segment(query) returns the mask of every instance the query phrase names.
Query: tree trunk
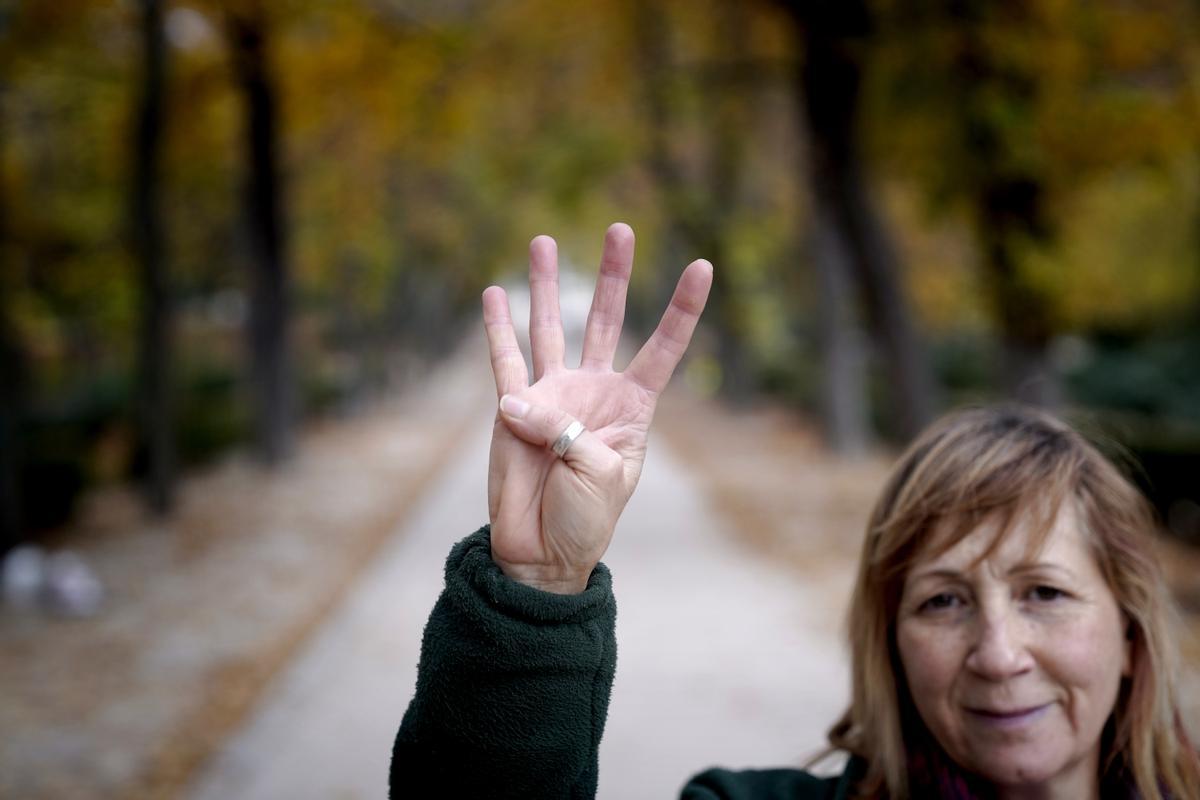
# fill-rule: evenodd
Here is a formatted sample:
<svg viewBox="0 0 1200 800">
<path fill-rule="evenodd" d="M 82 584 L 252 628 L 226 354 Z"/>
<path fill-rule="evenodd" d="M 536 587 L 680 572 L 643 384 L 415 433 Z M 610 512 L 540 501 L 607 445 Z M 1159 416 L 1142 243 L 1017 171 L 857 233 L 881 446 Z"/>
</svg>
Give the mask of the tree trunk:
<svg viewBox="0 0 1200 800">
<path fill-rule="evenodd" d="M 13 264 L 9 263 L 9 222 L 6 190 L 8 183 L 4 170 L 6 163 L 5 119 L 0 116 L 0 555 L 22 542 L 25 533 L 21 478 L 24 448 L 22 437 L 28 377 L 27 363 L 18 333 L 9 315 L 11 282 L 15 282 Z M 6 106 L 7 85 L 0 73 L 0 115 Z M 8 35 L 8 31 L 0 26 L 0 34 Z"/>
<path fill-rule="evenodd" d="M 0 319 L 0 556 L 19 543 L 24 537 L 20 477 L 23 448 L 21 435 L 23 415 L 23 391 L 25 379 L 24 365 L 16 339 L 7 319 Z M 6 305 L 6 298 L 0 298 L 0 305 Z M 0 308 L 0 316 L 6 316 L 4 308 Z"/>
<path fill-rule="evenodd" d="M 165 515 L 172 507 L 175 472 L 172 384 L 170 364 L 171 337 L 169 281 L 160 211 L 160 171 L 165 75 L 165 53 L 162 0 L 141 0 L 143 45 L 144 49 L 142 97 L 139 110 L 134 154 L 132 220 L 134 251 L 139 264 L 141 289 L 140 370 L 138 407 L 140 436 L 147 455 L 146 498 L 149 508 L 156 514 Z"/>
<path fill-rule="evenodd" d="M 277 100 L 268 62 L 267 30 L 260 8 L 245 13 L 231 12 L 227 21 L 235 71 L 245 106 L 247 175 L 245 188 L 252 266 L 250 328 L 253 385 L 255 401 L 255 434 L 259 456 L 268 464 L 275 464 L 290 455 L 294 414 L 288 338 L 289 303 L 284 220 L 278 163 Z"/>
<path fill-rule="evenodd" d="M 20 476 L 23 449 L 21 436 L 27 373 L 19 341 L 8 315 L 10 300 L 4 284 L 11 279 L 11 265 L 7 263 L 8 218 L 4 192 L 7 183 L 0 173 L 0 555 L 7 551 L 23 540 Z M 0 120 L 0 169 L 5 162 L 3 158 L 3 120 Z M 0 83 L 0 109 L 3 109 L 4 86 Z"/>
<path fill-rule="evenodd" d="M 818 207 L 813 224 L 812 255 L 817 277 L 819 302 L 817 311 L 820 347 L 822 354 L 822 379 L 819 399 L 822 427 L 827 445 L 835 452 L 848 457 L 860 456 L 868 450 L 871 438 L 867 391 L 866 348 L 850 290 L 847 259 L 840 235 L 828 214 Z"/>
<path fill-rule="evenodd" d="M 1036 213 L 1029 208 L 1017 215 L 1017 210 L 1002 211 L 995 206 L 996 187 L 985 188 L 984 195 L 994 197 L 981 213 L 979 238 L 983 241 L 985 275 L 999 321 L 1003 347 L 1003 355 L 1001 380 L 1009 396 L 1026 403 L 1054 408 L 1062 403 L 1062 387 L 1049 356 L 1049 343 L 1052 337 L 1049 310 L 1044 296 L 1026 285 L 1020 278 L 1010 244 L 1019 232 L 1010 229 L 1005 219 L 1025 219 L 1028 224 L 1020 227 L 1033 230 Z"/>
<path fill-rule="evenodd" d="M 809 135 L 810 161 L 809 178 L 818 215 L 827 214 L 846 254 L 889 379 L 898 433 L 909 439 L 931 419 L 935 405 L 934 386 L 929 366 L 911 317 L 900 279 L 900 261 L 869 195 L 858 140 L 860 86 L 870 23 L 869 12 L 863 0 L 850 0 L 835 4 L 794 1 L 783 4 L 796 24 L 804 49 L 804 59 L 796 78 Z"/>
</svg>

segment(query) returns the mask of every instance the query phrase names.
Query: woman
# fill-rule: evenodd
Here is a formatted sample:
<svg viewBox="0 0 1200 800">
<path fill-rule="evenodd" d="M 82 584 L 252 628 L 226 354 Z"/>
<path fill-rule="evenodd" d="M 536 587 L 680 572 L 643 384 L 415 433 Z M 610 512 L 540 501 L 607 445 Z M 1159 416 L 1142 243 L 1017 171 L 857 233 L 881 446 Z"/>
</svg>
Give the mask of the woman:
<svg viewBox="0 0 1200 800">
<path fill-rule="evenodd" d="M 796 769 L 704 772 L 684 786 L 684 800 L 855 797 L 1200 797 L 1200 765 L 1175 709 L 1175 657 L 1167 630 L 1168 602 L 1151 550 L 1152 518 L 1138 492 L 1078 434 L 1047 415 L 1024 409 L 984 410 L 951 414 L 922 435 L 900 460 L 870 519 L 850 615 L 854 691 L 850 708 L 830 733 L 831 748 L 851 756 L 841 775 L 824 779 Z M 426 627 L 417 688 L 394 746 L 390 785 L 394 797 L 586 798 L 597 790 L 597 756 L 615 665 L 614 606 L 607 569 L 599 563 L 640 474 L 654 405 L 689 342 L 711 285 L 711 265 L 699 260 L 685 269 L 659 327 L 623 373 L 612 371 L 633 255 L 633 232 L 618 224 L 609 229 L 578 370 L 564 368 L 554 241 L 541 236 L 530 244 L 530 330 L 534 382 L 530 385 L 502 289 L 491 287 L 483 294 L 484 318 L 500 402 L 493 434 L 489 479 L 490 524 L 455 546 L 446 565 L 446 587 Z"/>
</svg>

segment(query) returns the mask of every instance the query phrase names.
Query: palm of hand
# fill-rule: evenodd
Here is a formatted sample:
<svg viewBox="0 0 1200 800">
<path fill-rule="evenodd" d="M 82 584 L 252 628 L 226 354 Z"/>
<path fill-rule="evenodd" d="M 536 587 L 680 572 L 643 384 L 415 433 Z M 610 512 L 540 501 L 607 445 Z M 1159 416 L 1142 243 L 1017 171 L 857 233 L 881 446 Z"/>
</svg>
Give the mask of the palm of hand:
<svg viewBox="0 0 1200 800">
<path fill-rule="evenodd" d="M 518 439 L 498 415 L 493 432 L 489 488 L 489 512 L 496 522 L 492 542 L 495 555 L 502 562 L 545 564 L 550 569 L 584 561 L 598 561 L 609 543 L 618 516 L 636 486 L 644 460 L 648 430 L 654 409 L 654 399 L 643 389 L 620 374 L 562 370 L 542 378 L 517 396 L 532 404 L 558 408 L 581 422 L 599 441 L 620 458 L 620 481 L 612 481 L 611 491 L 603 495 L 593 491 L 594 476 L 579 473 L 544 447 Z"/>
<path fill-rule="evenodd" d="M 584 337 L 582 367 L 573 371 L 562 366 L 563 336 L 558 310 L 556 254 L 553 241 L 540 236 L 531 243 L 530 292 L 531 340 L 535 382 L 530 386 L 503 290 L 491 286 L 484 294 L 484 317 L 498 393 L 518 399 L 526 410 L 515 416 L 504 398 L 494 426 L 489 469 L 489 504 L 493 558 L 506 574 L 521 582 L 558 592 L 580 591 L 609 544 L 617 521 L 640 476 L 656 401 L 687 346 L 711 284 L 711 266 L 702 261 L 693 262 L 684 273 L 659 327 L 623 373 L 614 372 L 611 365 L 619 337 L 633 252 L 632 231 L 618 223 L 606 234 L 603 263 Z M 547 448 L 576 419 L 587 428 L 561 460 Z"/>
</svg>

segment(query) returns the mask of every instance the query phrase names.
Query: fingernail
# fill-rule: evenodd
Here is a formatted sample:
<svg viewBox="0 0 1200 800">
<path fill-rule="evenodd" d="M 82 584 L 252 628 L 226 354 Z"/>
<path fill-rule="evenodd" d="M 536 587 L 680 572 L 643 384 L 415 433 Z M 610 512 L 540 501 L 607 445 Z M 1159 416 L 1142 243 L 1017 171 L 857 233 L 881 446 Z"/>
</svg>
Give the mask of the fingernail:
<svg viewBox="0 0 1200 800">
<path fill-rule="evenodd" d="M 517 419 L 524 418 L 530 407 L 528 403 L 516 397 L 506 394 L 500 399 L 500 408 L 506 414 Z"/>
</svg>

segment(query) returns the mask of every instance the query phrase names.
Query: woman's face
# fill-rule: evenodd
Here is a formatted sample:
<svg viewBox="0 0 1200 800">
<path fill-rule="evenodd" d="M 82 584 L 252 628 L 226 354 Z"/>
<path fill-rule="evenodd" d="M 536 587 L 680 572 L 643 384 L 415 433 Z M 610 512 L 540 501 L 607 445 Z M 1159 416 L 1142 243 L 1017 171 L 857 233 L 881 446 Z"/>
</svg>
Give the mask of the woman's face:
<svg viewBox="0 0 1200 800">
<path fill-rule="evenodd" d="M 1052 788 L 1067 792 L 1054 796 L 1095 797 L 1101 734 L 1116 702 L 1122 677 L 1130 672 L 1130 650 L 1122 614 L 1088 547 L 1069 503 L 1065 503 L 1041 551 L 1027 559 L 1029 529 L 1018 523 L 986 559 L 979 559 L 994 539 L 995 525 L 983 525 L 943 554 L 916 561 L 905 579 L 896 627 L 897 644 L 911 695 L 923 721 L 950 757 L 959 765 L 1003 788 Z"/>
</svg>

